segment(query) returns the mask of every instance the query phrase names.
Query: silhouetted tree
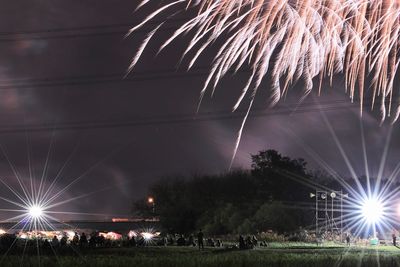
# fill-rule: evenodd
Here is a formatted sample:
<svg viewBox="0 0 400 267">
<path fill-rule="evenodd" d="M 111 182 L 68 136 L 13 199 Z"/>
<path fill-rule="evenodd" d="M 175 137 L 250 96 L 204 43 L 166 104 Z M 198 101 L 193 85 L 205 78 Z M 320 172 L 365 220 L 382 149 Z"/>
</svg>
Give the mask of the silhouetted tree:
<svg viewBox="0 0 400 267">
<path fill-rule="evenodd" d="M 289 200 L 293 201 L 306 200 L 309 189 L 305 186 L 301 186 L 304 181 L 310 179 L 306 172 L 306 162 L 302 159 L 292 159 L 288 157 L 284 157 L 275 150 L 264 150 L 266 151 L 261 151 L 257 154 L 252 156 L 252 174 L 256 180 L 259 187 L 259 193 L 263 198 L 273 200 Z"/>
<path fill-rule="evenodd" d="M 218 235 L 229 234 L 250 234 L 271 229 L 281 232 L 295 231 L 298 227 L 313 224 L 313 209 L 300 209 L 301 205 L 308 204 L 312 207 L 313 200 L 309 198 L 309 193 L 315 191 L 314 182 L 326 181 L 326 185 L 331 185 L 335 188 L 340 186 L 332 176 L 322 173 L 315 175 L 306 169 L 307 163 L 302 159 L 293 159 L 283 156 L 274 150 L 265 150 L 251 156 L 252 162 L 252 171 L 237 171 L 225 173 L 218 175 L 198 175 L 192 178 L 184 177 L 169 177 L 155 182 L 148 193 L 156 199 L 155 214 L 159 217 L 164 230 L 174 233 L 192 233 L 201 228 L 208 234 Z M 134 205 L 135 212 L 144 216 L 153 216 L 151 209 L 144 200 L 139 200 Z"/>
</svg>

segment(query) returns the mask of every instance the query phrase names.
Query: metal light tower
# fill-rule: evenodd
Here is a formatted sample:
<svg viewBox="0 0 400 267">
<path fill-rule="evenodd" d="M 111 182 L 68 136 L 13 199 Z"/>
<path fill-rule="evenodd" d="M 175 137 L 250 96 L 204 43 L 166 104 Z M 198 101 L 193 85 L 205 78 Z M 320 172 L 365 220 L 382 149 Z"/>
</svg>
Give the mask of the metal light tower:
<svg viewBox="0 0 400 267">
<path fill-rule="evenodd" d="M 317 233 L 329 230 L 333 232 L 337 232 L 341 237 L 341 241 L 343 234 L 343 198 L 348 196 L 348 194 L 343 194 L 342 190 L 338 191 L 331 190 L 328 195 L 328 191 L 320 190 L 316 190 L 316 193 L 310 193 L 310 197 L 315 199 L 315 229 L 316 235 Z M 330 206 L 328 210 L 328 198 L 330 198 Z"/>
<path fill-rule="evenodd" d="M 336 232 L 342 234 L 342 215 L 343 197 L 342 190 L 338 191 L 332 191 L 330 194 L 331 201 L 330 214 L 330 228 L 331 232 Z M 339 220 L 339 225 L 337 224 L 337 220 Z"/>
<path fill-rule="evenodd" d="M 315 231 L 317 235 L 324 228 L 326 228 L 328 220 L 328 215 L 327 211 L 328 207 L 327 200 L 327 193 L 326 191 L 316 190 L 315 195 L 314 193 L 310 193 L 310 197 L 315 199 Z"/>
</svg>

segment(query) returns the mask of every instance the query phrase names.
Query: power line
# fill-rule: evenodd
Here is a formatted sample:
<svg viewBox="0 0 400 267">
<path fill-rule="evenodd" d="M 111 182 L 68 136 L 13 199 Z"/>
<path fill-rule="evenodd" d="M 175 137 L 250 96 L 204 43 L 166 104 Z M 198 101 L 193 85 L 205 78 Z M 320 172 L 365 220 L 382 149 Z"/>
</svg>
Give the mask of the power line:
<svg viewBox="0 0 400 267">
<path fill-rule="evenodd" d="M 107 78 L 87 80 L 69 80 L 53 82 L 48 82 L 29 84 L 20 84 L 14 85 L 10 84 L 6 85 L 0 85 L 0 90 L 18 89 L 46 87 L 71 86 L 83 85 L 119 83 L 140 82 L 152 80 L 152 81 L 157 80 L 168 80 L 183 77 L 183 78 L 196 77 L 202 76 L 208 74 L 205 72 L 203 73 L 178 73 L 166 75 L 151 75 L 143 77 L 128 78 L 124 79 L 122 77 L 116 78 Z"/>
<path fill-rule="evenodd" d="M 70 76 L 46 78 L 30 78 L 14 79 L 0 80 L 0 90 L 26 89 L 30 89 L 42 87 L 54 87 L 72 85 L 72 86 L 111 83 L 125 83 L 149 81 L 174 79 L 181 78 L 199 77 L 209 75 L 209 66 L 200 66 L 198 67 L 194 67 L 189 71 L 183 70 L 179 70 L 175 68 L 138 72 L 130 72 L 125 79 L 124 77 L 126 74 L 119 73 L 84 75 Z M 250 73 L 252 69 L 244 67 L 237 71 L 230 70 L 226 72 L 232 74 L 243 73 Z"/>
<path fill-rule="evenodd" d="M 14 81 L 23 83 L 12 84 L 10 80 L 2 80 L 7 84 L 0 84 L 0 90 L 46 87 L 50 87 L 72 85 L 86 85 L 99 83 L 104 84 L 104 83 L 133 82 L 139 82 L 149 80 L 158 80 L 193 77 L 208 75 L 208 67 L 198 67 L 193 69 L 197 72 L 188 73 L 186 72 L 176 72 L 176 69 L 166 69 L 158 71 L 136 73 L 137 77 L 122 79 L 121 74 L 86 75 L 82 76 L 59 77 L 39 79 L 30 79 L 14 80 Z M 349 103 L 349 99 L 344 99 L 340 100 L 332 100 L 321 102 L 319 103 L 325 105 L 334 104 Z M 308 105 L 308 103 L 299 104 L 298 102 L 295 103 L 290 103 L 300 109 L 305 105 Z M 364 105 L 369 107 L 372 97 L 364 99 Z M 243 69 L 237 72 L 250 72 L 250 69 Z"/>
<path fill-rule="evenodd" d="M 79 75 L 67 76 L 44 78 L 26 78 L 10 79 L 6 79 L 0 80 L 0 85 L 15 85 L 15 83 L 32 83 L 36 82 L 38 83 L 57 82 L 61 81 L 82 80 L 93 80 L 100 79 L 117 78 L 122 80 L 127 73 L 104 73 L 102 74 L 97 74 Z M 135 77 L 142 76 L 156 76 L 165 74 L 168 75 L 176 73 L 183 74 L 190 72 L 184 71 L 178 72 L 178 68 L 167 68 L 165 69 L 153 70 L 149 71 L 135 72 L 134 71 L 130 72 L 126 79 L 131 79 L 134 75 Z M 210 66 L 201 66 L 193 68 L 191 72 L 202 70 L 208 70 Z"/>
<path fill-rule="evenodd" d="M 6 80 L 0 81 L 0 90 L 31 88 L 44 87 L 51 87 L 71 85 L 84 85 L 104 83 L 114 83 L 137 82 L 152 80 L 163 80 L 168 79 L 196 77 L 207 75 L 209 72 L 207 67 L 198 67 L 189 72 L 185 71 L 178 71 L 174 69 L 146 72 L 134 72 L 126 78 L 122 77 L 125 75 L 116 73 L 112 74 L 91 75 L 81 76 L 60 77 L 50 78 Z M 251 70 L 243 69 L 237 72 L 248 72 Z"/>
<path fill-rule="evenodd" d="M 43 40 L 64 39 L 78 38 L 85 37 L 97 37 L 114 35 L 118 35 L 125 36 L 128 32 L 128 30 L 121 30 L 117 31 L 106 31 L 102 32 L 84 33 L 79 33 L 61 34 L 57 35 L 39 36 L 24 36 L 13 38 L 1 38 L 0 36 L 0 43 L 3 42 L 12 42 L 26 40 Z M 165 27 L 161 30 L 163 31 L 171 31 L 176 29 L 175 25 L 174 27 Z M 135 33 L 147 32 L 150 30 L 146 29 L 142 29 L 135 31 Z"/>
<path fill-rule="evenodd" d="M 58 28 L 45 30 L 18 32 L 0 32 L 0 42 L 12 42 L 24 40 L 40 40 L 63 39 L 75 38 L 88 37 L 98 37 L 112 35 L 118 35 L 125 36 L 134 23 L 130 24 L 116 24 L 106 25 L 88 26 L 68 28 Z M 183 19 L 168 20 L 164 21 L 166 26 L 162 27 L 159 31 L 171 31 L 175 30 L 180 26 L 174 23 L 187 20 L 182 18 Z M 152 31 L 153 27 L 149 27 L 149 25 L 162 23 L 164 20 L 154 21 L 148 23 L 146 27 L 136 30 L 135 33 L 140 33 Z M 116 30 L 116 28 L 124 28 L 126 29 Z"/>
<path fill-rule="evenodd" d="M 242 119 L 246 111 L 234 112 L 236 113 L 228 112 L 221 113 L 223 112 L 210 113 L 188 116 L 188 115 L 172 117 L 167 116 L 153 117 L 144 119 L 128 120 L 89 121 L 79 122 L 69 122 L 57 124 L 44 123 L 40 124 L 20 125 L 13 125 L 4 127 L 0 127 L 0 134 L 14 133 L 33 132 L 59 131 L 76 130 L 104 129 L 115 128 L 125 128 L 156 125 L 171 125 L 212 121 L 218 121 L 238 119 Z M 266 112 L 253 112 L 248 116 L 253 118 L 262 117 L 295 114 L 319 112 L 322 111 L 326 112 L 342 110 L 344 108 L 359 108 L 359 105 L 348 103 L 347 104 L 338 106 L 336 103 L 331 106 L 322 106 L 319 104 L 314 104 L 298 108 L 295 112 L 293 109 L 285 108 L 280 108 Z"/>
<path fill-rule="evenodd" d="M 129 27 L 133 27 L 134 25 L 138 25 L 142 21 L 138 21 L 134 22 L 120 23 L 110 24 L 90 25 L 84 26 L 80 26 L 65 28 L 58 28 L 40 29 L 32 30 L 20 31 L 0 32 L 0 36 L 5 36 L 12 35 L 10 36 L 21 35 L 28 35 L 41 34 L 54 33 L 67 32 L 76 31 L 95 30 L 99 30 L 113 28 Z M 177 18 L 165 20 L 158 20 L 154 19 L 154 20 L 148 22 L 147 25 L 157 25 L 164 22 L 166 23 L 177 22 L 182 22 L 191 18 L 189 17 L 184 17 L 182 18 Z"/>
<path fill-rule="evenodd" d="M 123 78 L 121 74 L 86 75 L 82 76 L 59 77 L 39 79 L 33 79 L 15 80 L 16 84 L 12 83 L 11 80 L 5 81 L 0 81 L 0 90 L 30 89 L 44 87 L 73 86 L 101 84 L 130 83 L 135 82 L 168 80 L 182 78 L 201 77 L 209 74 L 208 67 L 204 66 L 194 68 L 189 72 L 177 72 L 176 69 L 167 69 L 156 71 L 132 73 L 132 78 Z M 243 68 L 235 73 L 248 73 L 252 71 L 247 68 Z M 366 97 L 364 100 L 364 105 L 368 105 L 368 101 L 372 101 L 372 97 Z M 337 103 L 349 103 L 348 99 L 343 100 L 339 100 L 333 102 Z M 329 100 L 325 103 L 331 103 Z M 112 90 L 116 90 L 115 86 Z M 228 72 L 234 73 L 233 71 Z"/>
<path fill-rule="evenodd" d="M 135 23 L 120 23 L 116 24 L 105 24 L 97 25 L 83 26 L 79 26 L 67 28 L 60 28 L 38 29 L 34 30 L 16 31 L 4 32 L 0 32 L 0 36 L 5 36 L 26 35 L 45 34 L 54 33 L 58 33 L 76 31 L 82 31 L 97 30 L 118 28 L 127 27 L 133 27 L 131 26 Z"/>
<path fill-rule="evenodd" d="M 72 86 L 80 85 L 89 85 L 98 83 L 102 84 L 107 83 L 140 82 L 150 80 L 158 80 L 193 77 L 203 76 L 209 74 L 207 66 L 193 68 L 194 72 L 176 72 L 176 69 L 165 69 L 157 71 L 136 73 L 136 77 L 123 79 L 121 74 L 86 75 L 82 76 L 59 77 L 39 79 L 32 79 L 14 80 L 18 84 L 11 84 L 12 80 L 2 81 L 7 84 L 2 84 L 0 80 L 0 90 L 19 89 L 27 88 L 48 87 L 74 85 Z M 325 105 L 334 104 L 349 103 L 349 99 L 343 99 L 339 100 L 330 100 L 321 102 L 319 103 Z M 295 103 L 290 103 L 300 109 L 305 105 L 310 104 L 305 102 L 303 104 Z M 369 101 L 371 101 L 372 97 L 364 99 L 364 105 L 369 105 Z M 250 69 L 243 69 L 237 72 L 250 72 Z"/>
</svg>

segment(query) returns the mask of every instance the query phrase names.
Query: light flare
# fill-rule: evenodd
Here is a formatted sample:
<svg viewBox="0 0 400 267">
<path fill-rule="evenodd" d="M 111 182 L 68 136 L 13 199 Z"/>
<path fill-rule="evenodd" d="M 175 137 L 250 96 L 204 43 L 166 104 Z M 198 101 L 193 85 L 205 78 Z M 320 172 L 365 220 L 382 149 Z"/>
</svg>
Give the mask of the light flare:
<svg viewBox="0 0 400 267">
<path fill-rule="evenodd" d="M 145 232 L 141 233 L 141 234 L 145 241 L 150 241 L 154 238 L 154 234 L 148 232 Z"/>
<path fill-rule="evenodd" d="M 30 207 L 29 206 L 28 212 L 31 218 L 36 219 L 38 219 L 42 217 L 43 215 L 43 207 L 42 207 L 38 205 L 34 205 Z"/>
<path fill-rule="evenodd" d="M 362 203 L 361 210 L 363 216 L 366 221 L 370 224 L 375 224 L 379 222 L 384 218 L 384 214 L 385 206 L 383 202 L 376 198 L 368 198 Z"/>
</svg>

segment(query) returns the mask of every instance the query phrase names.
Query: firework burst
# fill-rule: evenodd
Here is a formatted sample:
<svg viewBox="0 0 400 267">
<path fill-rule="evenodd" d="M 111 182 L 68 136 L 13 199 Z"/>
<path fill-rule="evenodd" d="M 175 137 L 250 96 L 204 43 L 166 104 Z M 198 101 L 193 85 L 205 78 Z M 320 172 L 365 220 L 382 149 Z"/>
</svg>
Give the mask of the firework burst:
<svg viewBox="0 0 400 267">
<path fill-rule="evenodd" d="M 292 84 L 302 79 L 305 83 L 304 90 L 306 96 L 314 87 L 313 78 L 332 78 L 334 74 L 342 72 L 345 76 L 346 86 L 352 100 L 358 87 L 362 109 L 366 75 L 372 79 L 372 98 L 381 97 L 381 110 L 383 118 L 390 115 L 392 104 L 394 77 L 399 63 L 398 50 L 400 23 L 399 17 L 400 11 L 399 1 L 393 0 L 380 0 L 372 1 L 350 0 L 339 1 L 237 0 L 177 0 L 164 5 L 145 18 L 142 22 L 130 30 L 129 35 L 156 17 L 162 15 L 170 9 L 176 10 L 178 5 L 185 11 L 192 9 L 197 9 L 196 16 L 184 23 L 175 32 L 161 47 L 160 51 L 178 37 L 193 31 L 194 35 L 183 54 L 184 57 L 192 51 L 194 52 L 188 67 L 192 67 L 203 52 L 224 34 L 225 41 L 221 46 L 215 57 L 211 70 L 201 94 L 202 97 L 210 85 L 214 91 L 220 79 L 226 75 L 229 70 L 236 72 L 247 64 L 252 71 L 248 82 L 234 107 L 235 111 L 250 90 L 254 96 L 264 77 L 270 72 L 271 76 L 272 104 L 276 103 L 285 95 Z M 136 64 L 150 40 L 163 23 L 161 23 L 148 34 L 133 60 L 130 69 Z M 398 118 L 400 109 L 397 105 L 394 120 Z M 138 8 L 150 2 L 143 1 Z M 321 83 L 317 87 L 321 90 Z"/>
<path fill-rule="evenodd" d="M 349 0 L 329 1 L 307 0 L 298 1 L 284 0 L 180 0 L 166 2 L 129 31 L 129 35 L 158 17 L 168 18 L 168 11 L 174 15 L 191 10 L 196 10 L 195 16 L 182 24 L 165 42 L 160 48 L 160 52 L 178 37 L 190 33 L 194 34 L 182 56 L 189 56 L 190 60 L 187 68 L 191 69 L 203 52 L 219 39 L 224 40 L 214 58 L 210 71 L 200 95 L 200 102 L 208 88 L 213 94 L 220 80 L 229 72 L 236 72 L 243 68 L 250 68 L 249 78 L 232 110 L 236 110 L 248 94 L 251 100 L 239 133 L 239 142 L 244 124 L 253 104 L 253 100 L 264 77 L 269 76 L 271 104 L 276 104 L 288 91 L 293 84 L 301 80 L 304 84 L 304 98 L 315 88 L 320 92 L 324 78 L 332 80 L 335 74 L 340 73 L 344 74 L 346 89 L 352 101 L 358 94 L 360 101 L 360 109 L 362 113 L 366 94 L 372 98 L 371 109 L 378 99 L 382 121 L 393 113 L 392 122 L 396 121 L 400 114 L 400 105 L 393 101 L 395 76 L 399 63 L 400 4 L 398 0 Z M 133 58 L 130 70 L 136 65 L 145 48 L 157 31 L 162 27 L 162 23 L 152 28 Z M 372 88 L 371 92 L 366 92 L 365 85 L 367 79 Z M 138 9 L 151 1 L 145 0 L 139 4 Z M 315 86 L 315 78 L 320 81 Z M 234 155 L 239 143 L 237 141 Z"/>
</svg>

